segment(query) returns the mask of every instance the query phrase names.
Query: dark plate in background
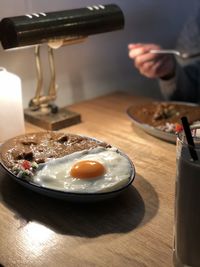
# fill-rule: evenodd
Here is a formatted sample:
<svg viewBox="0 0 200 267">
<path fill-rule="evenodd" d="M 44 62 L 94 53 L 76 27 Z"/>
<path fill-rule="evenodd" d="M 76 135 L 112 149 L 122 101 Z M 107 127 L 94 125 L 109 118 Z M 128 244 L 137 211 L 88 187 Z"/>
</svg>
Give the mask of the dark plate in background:
<svg viewBox="0 0 200 267">
<path fill-rule="evenodd" d="M 143 103 L 142 101 L 140 106 L 140 104 L 136 104 L 131 106 L 127 109 L 127 113 L 133 124 L 140 128 L 149 134 L 153 136 L 168 142 L 172 143 L 176 143 L 176 134 L 163 131 L 149 124 L 145 123 L 137 118 L 134 113 L 134 109 L 140 109 L 144 107 L 145 107 L 144 101 Z M 166 101 L 165 103 L 177 105 L 185 105 L 186 107 L 190 106 L 191 107 L 195 107 L 199 106 L 199 105 L 192 103 L 183 102 L 171 101 Z M 147 105 L 149 105 L 150 101 L 149 102 L 148 100 Z M 200 116 L 199 119 L 200 121 Z M 155 100 L 154 102 L 156 102 Z M 199 123 L 198 121 L 197 123 Z"/>
</svg>

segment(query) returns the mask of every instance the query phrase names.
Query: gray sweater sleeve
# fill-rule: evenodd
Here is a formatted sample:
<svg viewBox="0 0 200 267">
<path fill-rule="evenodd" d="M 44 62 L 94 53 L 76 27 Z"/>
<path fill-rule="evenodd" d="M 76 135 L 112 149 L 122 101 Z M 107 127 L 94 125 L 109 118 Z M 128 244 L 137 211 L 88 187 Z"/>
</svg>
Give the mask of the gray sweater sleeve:
<svg viewBox="0 0 200 267">
<path fill-rule="evenodd" d="M 191 102 L 200 102 L 200 61 L 195 62 L 195 63 L 182 67 L 177 63 L 176 70 L 176 74 L 174 78 L 169 80 L 161 80 L 160 78 L 159 83 L 160 89 L 163 95 L 166 100 L 173 100 Z"/>
</svg>

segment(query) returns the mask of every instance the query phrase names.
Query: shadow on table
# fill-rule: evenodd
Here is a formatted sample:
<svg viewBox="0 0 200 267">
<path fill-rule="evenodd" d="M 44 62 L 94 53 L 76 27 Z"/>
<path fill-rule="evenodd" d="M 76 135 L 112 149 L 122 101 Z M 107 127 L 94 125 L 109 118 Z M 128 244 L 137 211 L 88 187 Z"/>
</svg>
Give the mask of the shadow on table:
<svg viewBox="0 0 200 267">
<path fill-rule="evenodd" d="M 146 223 L 154 217 L 158 209 L 159 203 L 157 194 L 152 186 L 142 177 L 138 175 L 136 176 L 137 182 L 137 188 L 131 186 L 124 192 L 115 198 L 104 201 L 92 203 L 72 203 L 47 197 L 34 192 L 23 187 L 6 175 L 0 178 L 0 199 L 3 204 L 13 211 L 15 215 L 20 221 L 25 221 L 26 223 L 33 221 L 40 223 L 58 233 L 72 235 L 88 237 L 93 237 L 111 233 L 126 233 Z"/>
</svg>

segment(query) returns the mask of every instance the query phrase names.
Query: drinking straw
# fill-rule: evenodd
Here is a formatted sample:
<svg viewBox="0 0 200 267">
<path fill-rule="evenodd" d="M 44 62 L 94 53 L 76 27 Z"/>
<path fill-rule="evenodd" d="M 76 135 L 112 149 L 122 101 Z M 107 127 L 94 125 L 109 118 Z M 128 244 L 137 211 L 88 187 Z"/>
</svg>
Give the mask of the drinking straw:
<svg viewBox="0 0 200 267">
<path fill-rule="evenodd" d="M 194 161 L 198 160 L 198 156 L 196 150 L 195 151 L 195 146 L 191 132 L 187 117 L 182 117 L 181 119 L 183 127 L 187 141 L 189 150 L 191 156 Z"/>
</svg>

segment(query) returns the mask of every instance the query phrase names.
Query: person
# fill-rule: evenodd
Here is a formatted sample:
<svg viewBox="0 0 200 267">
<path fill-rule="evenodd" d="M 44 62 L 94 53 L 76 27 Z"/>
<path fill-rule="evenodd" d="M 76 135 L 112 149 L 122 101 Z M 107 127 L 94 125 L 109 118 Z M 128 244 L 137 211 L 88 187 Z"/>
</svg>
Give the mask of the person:
<svg viewBox="0 0 200 267">
<path fill-rule="evenodd" d="M 156 54 L 149 52 L 152 50 L 158 50 L 162 49 L 159 45 L 153 44 L 141 44 L 129 44 L 129 56 L 134 62 L 135 67 L 138 69 L 141 74 L 149 78 L 155 78 L 159 80 L 159 86 L 161 91 L 163 95 L 166 100 L 176 100 L 190 102 L 200 102 L 200 61 L 187 65 L 183 67 L 179 64 L 173 55 L 165 54 Z"/>
<path fill-rule="evenodd" d="M 200 103 L 200 60 L 196 60 L 187 64 L 187 65 L 182 66 L 175 56 L 167 54 L 157 54 L 151 53 L 151 50 L 159 50 L 163 48 L 159 44 L 145 43 L 132 43 L 128 45 L 128 52 L 130 59 L 132 59 L 135 67 L 138 69 L 141 74 L 149 78 L 153 78 L 158 80 L 160 89 L 163 95 L 166 100 L 173 100 Z M 181 41 L 184 45 L 189 43 L 188 47 L 181 47 L 184 51 L 188 50 L 192 53 L 200 52 L 200 8 L 198 8 L 196 14 L 191 16 L 188 20 L 184 27 L 179 39 L 179 45 Z"/>
</svg>

